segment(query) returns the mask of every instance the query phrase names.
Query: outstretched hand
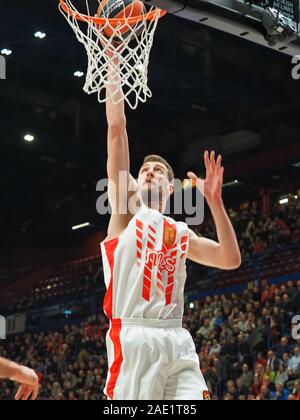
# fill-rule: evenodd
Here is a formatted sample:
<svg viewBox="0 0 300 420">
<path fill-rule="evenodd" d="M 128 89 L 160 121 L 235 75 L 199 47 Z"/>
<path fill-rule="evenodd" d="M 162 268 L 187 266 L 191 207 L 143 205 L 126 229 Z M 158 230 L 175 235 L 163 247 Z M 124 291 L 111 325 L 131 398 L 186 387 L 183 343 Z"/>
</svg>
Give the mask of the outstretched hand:
<svg viewBox="0 0 300 420">
<path fill-rule="evenodd" d="M 225 167 L 221 166 L 223 156 L 219 155 L 216 162 L 215 157 L 215 153 L 213 150 L 209 156 L 209 151 L 205 151 L 204 155 L 204 159 L 206 170 L 206 176 L 204 181 L 195 175 L 193 172 L 189 171 L 187 174 L 190 179 L 195 182 L 197 187 L 204 195 L 206 199 L 209 206 L 214 206 L 222 204 L 222 191 L 224 172 L 224 168 Z"/>
<path fill-rule="evenodd" d="M 39 382 L 37 374 L 31 369 L 24 366 L 18 366 L 15 370 L 14 375 L 10 379 L 20 384 L 18 391 L 15 397 L 16 400 L 27 400 L 31 397 L 32 400 L 35 400 L 37 398 L 39 387 Z"/>
</svg>

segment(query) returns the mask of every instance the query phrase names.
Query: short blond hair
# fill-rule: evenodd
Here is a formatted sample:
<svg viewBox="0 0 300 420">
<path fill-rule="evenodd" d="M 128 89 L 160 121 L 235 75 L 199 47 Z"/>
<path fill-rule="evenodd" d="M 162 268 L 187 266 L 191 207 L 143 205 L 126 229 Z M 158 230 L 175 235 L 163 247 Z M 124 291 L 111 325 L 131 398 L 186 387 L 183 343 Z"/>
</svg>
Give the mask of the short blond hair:
<svg viewBox="0 0 300 420">
<path fill-rule="evenodd" d="M 168 162 L 162 157 L 158 155 L 149 155 L 144 158 L 143 165 L 146 163 L 151 162 L 155 162 L 157 161 L 165 165 L 168 171 L 168 180 L 171 182 L 173 182 L 175 177 L 174 172 L 172 168 Z"/>
</svg>

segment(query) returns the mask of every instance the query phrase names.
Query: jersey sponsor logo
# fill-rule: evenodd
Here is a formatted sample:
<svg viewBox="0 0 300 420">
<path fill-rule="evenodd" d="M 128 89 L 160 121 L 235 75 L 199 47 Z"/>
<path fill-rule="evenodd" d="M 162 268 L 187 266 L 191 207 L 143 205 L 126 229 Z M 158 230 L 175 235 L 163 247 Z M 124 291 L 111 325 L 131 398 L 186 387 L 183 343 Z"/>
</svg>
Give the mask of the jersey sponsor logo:
<svg viewBox="0 0 300 420">
<path fill-rule="evenodd" d="M 168 271 L 168 272 L 173 274 L 176 268 L 176 257 L 174 257 L 166 256 L 163 251 L 147 250 L 147 254 L 146 261 L 147 265 L 150 261 L 153 263 L 153 267 L 157 267 L 161 271 Z"/>
</svg>

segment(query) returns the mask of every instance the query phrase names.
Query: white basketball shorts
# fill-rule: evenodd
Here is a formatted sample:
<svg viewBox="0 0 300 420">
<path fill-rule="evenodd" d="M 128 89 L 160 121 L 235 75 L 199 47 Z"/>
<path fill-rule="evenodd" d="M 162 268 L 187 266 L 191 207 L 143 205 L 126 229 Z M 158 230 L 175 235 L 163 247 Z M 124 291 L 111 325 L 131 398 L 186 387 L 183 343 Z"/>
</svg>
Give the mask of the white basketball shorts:
<svg viewBox="0 0 300 420">
<path fill-rule="evenodd" d="M 198 400 L 209 399 L 207 387 L 200 369 L 198 356 L 190 333 L 182 327 L 182 320 L 173 320 L 131 319 L 116 319 L 112 320 L 106 339 L 109 367 L 106 385 L 104 392 L 110 400 Z"/>
</svg>

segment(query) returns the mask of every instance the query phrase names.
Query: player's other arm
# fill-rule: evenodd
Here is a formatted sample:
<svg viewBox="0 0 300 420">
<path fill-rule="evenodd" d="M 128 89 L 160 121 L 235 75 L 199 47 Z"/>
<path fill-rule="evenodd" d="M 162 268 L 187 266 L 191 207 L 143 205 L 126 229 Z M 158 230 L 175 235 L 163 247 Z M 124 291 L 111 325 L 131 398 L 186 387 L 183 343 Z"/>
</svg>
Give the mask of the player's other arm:
<svg viewBox="0 0 300 420">
<path fill-rule="evenodd" d="M 241 264 L 241 260 L 239 248 L 234 234 L 228 228 L 228 232 L 224 234 L 219 231 L 218 235 L 219 239 L 219 242 L 214 241 L 209 239 L 197 236 L 193 231 L 189 229 L 189 237 L 190 242 L 189 249 L 188 258 L 197 263 L 210 267 L 226 270 L 231 270 L 238 269 Z M 226 238 L 227 233 L 229 236 Z"/>
<path fill-rule="evenodd" d="M 211 267 L 227 270 L 231 270 L 239 268 L 241 264 L 241 255 L 236 235 L 232 224 L 224 206 L 222 198 L 222 190 L 224 169 L 221 165 L 221 155 L 215 163 L 215 155 L 213 151 L 210 157 L 206 151 L 204 157 L 206 169 L 206 178 L 204 182 L 204 195 L 213 216 L 217 232 L 218 242 L 213 241 L 205 238 L 200 238 L 191 230 L 189 230 L 190 242 L 188 258 L 197 263 Z M 203 191 L 203 184 L 199 178 L 190 171 L 187 176 L 196 181 L 196 185 Z"/>
<path fill-rule="evenodd" d="M 8 379 L 16 382 L 20 384 L 20 386 L 15 398 L 17 400 L 21 399 L 26 401 L 32 394 L 32 400 L 36 399 L 38 394 L 39 384 L 38 378 L 36 374 L 33 370 L 28 368 L 24 366 L 19 365 L 9 360 L 0 357 L 0 378 L 4 379 Z"/>
</svg>

